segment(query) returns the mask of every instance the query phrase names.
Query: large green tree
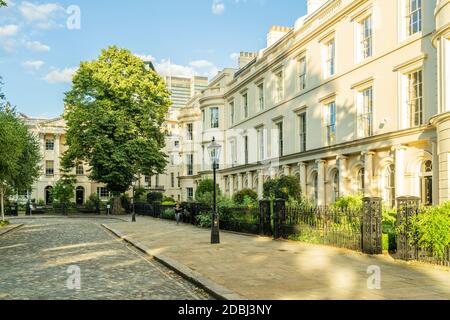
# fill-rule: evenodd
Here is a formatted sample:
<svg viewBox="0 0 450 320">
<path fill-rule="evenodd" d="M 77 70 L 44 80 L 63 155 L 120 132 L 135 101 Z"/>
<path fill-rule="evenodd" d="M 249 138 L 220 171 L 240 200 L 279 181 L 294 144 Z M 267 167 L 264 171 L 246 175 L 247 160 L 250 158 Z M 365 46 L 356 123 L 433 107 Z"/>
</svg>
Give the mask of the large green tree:
<svg viewBox="0 0 450 320">
<path fill-rule="evenodd" d="M 28 129 L 24 123 L 6 101 L 0 89 L 0 207 L 2 220 L 4 221 L 4 200 L 5 196 L 9 190 L 20 190 L 29 189 L 39 176 L 40 166 L 39 168 L 40 156 L 39 146 L 36 138 Z"/>
<path fill-rule="evenodd" d="M 127 50 L 112 46 L 102 52 L 97 60 L 82 63 L 73 78 L 72 89 L 64 95 L 66 108 L 64 115 L 68 127 L 66 136 L 68 149 L 63 156 L 63 166 L 68 169 L 80 161 L 86 161 L 91 167 L 90 178 L 100 183 L 104 183 L 116 198 L 114 209 L 120 208 L 119 195 L 129 190 L 133 180 L 138 174 L 151 175 L 163 173 L 167 164 L 167 157 L 162 151 L 165 145 L 164 135 L 161 128 L 171 103 L 170 96 L 164 81 L 156 72 L 147 69 L 143 61 Z"/>
<path fill-rule="evenodd" d="M 7 5 L 6 1 L 2 0 L 0 0 L 0 7 L 4 6 L 8 6 Z"/>
</svg>

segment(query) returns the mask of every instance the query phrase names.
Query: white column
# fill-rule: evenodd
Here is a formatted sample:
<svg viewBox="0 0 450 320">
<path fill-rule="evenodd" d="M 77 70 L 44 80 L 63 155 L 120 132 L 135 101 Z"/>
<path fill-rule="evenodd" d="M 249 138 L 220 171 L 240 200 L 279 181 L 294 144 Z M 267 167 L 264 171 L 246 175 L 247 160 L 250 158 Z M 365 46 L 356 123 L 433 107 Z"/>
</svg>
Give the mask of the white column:
<svg viewBox="0 0 450 320">
<path fill-rule="evenodd" d="M 396 194 L 396 198 L 403 196 L 407 196 L 405 193 L 404 182 L 405 184 L 405 153 L 408 147 L 400 145 L 394 147 L 395 157 L 395 174 Z"/>
<path fill-rule="evenodd" d="M 259 170 L 257 174 L 258 174 L 258 197 L 259 199 L 263 199 L 264 195 L 264 172 L 263 170 Z"/>
<path fill-rule="evenodd" d="M 348 157 L 342 155 L 337 157 L 338 166 L 339 174 L 339 189 L 341 196 L 343 196 L 347 195 L 347 186 L 348 174 L 347 163 Z"/>
<path fill-rule="evenodd" d="M 230 191 L 230 196 L 233 196 L 235 191 L 234 188 L 234 179 L 235 179 L 234 175 L 230 175 L 229 177 Z"/>
<path fill-rule="evenodd" d="M 432 141 L 432 145 L 433 169 L 433 199 L 433 205 L 439 205 L 439 179 L 440 175 L 439 170 L 439 159 L 438 146 L 437 141 Z"/>
<path fill-rule="evenodd" d="M 57 177 L 58 179 L 60 172 L 60 148 L 60 140 L 61 136 L 59 134 L 55 134 L 54 137 L 54 169 L 55 177 Z"/>
<path fill-rule="evenodd" d="M 247 175 L 247 179 L 248 183 L 247 188 L 253 190 L 254 186 L 253 185 L 253 172 L 248 172 Z"/>
<path fill-rule="evenodd" d="M 285 165 L 284 167 L 283 165 L 283 172 L 284 176 L 290 176 L 291 167 L 289 165 Z"/>
<path fill-rule="evenodd" d="M 307 196 L 307 180 L 306 176 L 307 172 L 306 168 L 307 164 L 303 162 L 301 162 L 300 161 L 299 166 L 300 184 L 301 190 L 304 196 Z"/>
<path fill-rule="evenodd" d="M 364 157 L 365 175 L 364 179 L 365 181 L 365 196 L 370 197 L 374 196 L 373 195 L 373 187 L 374 183 L 373 181 L 374 179 L 373 174 L 374 176 L 373 163 L 373 158 L 375 154 L 374 152 L 368 151 L 362 153 Z"/>
<path fill-rule="evenodd" d="M 318 201 L 317 205 L 320 206 L 325 206 L 326 204 L 325 180 L 325 167 L 326 161 L 324 160 L 317 160 L 316 163 L 317 163 L 318 173 Z"/>
<path fill-rule="evenodd" d="M 236 191 L 240 191 L 243 190 L 243 178 L 242 174 L 239 173 L 237 176 L 238 184 L 238 190 Z"/>
</svg>

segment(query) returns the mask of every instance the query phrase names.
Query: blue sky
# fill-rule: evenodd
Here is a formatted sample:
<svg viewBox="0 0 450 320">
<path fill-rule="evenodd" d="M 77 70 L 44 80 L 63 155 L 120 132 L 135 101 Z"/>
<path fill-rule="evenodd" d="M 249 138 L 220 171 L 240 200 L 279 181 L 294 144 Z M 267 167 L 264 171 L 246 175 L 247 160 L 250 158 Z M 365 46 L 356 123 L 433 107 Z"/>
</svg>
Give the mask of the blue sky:
<svg viewBox="0 0 450 320">
<path fill-rule="evenodd" d="M 64 92 L 70 89 L 70 77 L 81 61 L 95 59 L 103 48 L 113 44 L 129 49 L 134 53 L 153 60 L 158 69 L 163 73 L 170 60 L 172 72 L 182 75 L 193 74 L 213 76 L 219 69 L 236 66 L 235 53 L 242 51 L 256 51 L 265 47 L 266 33 L 271 25 L 293 26 L 295 20 L 306 13 L 306 1 L 300 0 L 141 0 L 119 1 L 104 0 L 36 1 L 7 0 L 11 6 L 0 9 L 0 75 L 5 83 L 3 90 L 9 100 L 22 112 L 32 116 L 53 117 L 60 115 L 63 111 Z M 70 15 L 66 11 L 72 4 L 80 8 L 80 29 L 69 30 L 66 23 Z"/>
</svg>

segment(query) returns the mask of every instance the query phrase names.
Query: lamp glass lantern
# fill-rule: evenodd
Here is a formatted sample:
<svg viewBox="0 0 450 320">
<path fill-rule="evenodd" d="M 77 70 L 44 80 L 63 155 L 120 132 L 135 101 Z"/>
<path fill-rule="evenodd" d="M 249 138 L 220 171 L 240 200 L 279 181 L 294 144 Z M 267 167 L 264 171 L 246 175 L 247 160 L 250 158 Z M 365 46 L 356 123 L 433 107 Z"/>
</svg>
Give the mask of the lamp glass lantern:
<svg viewBox="0 0 450 320">
<path fill-rule="evenodd" d="M 213 140 L 211 144 L 208 147 L 209 154 L 213 165 L 217 165 L 219 163 L 220 159 L 221 149 L 221 145 L 218 144 L 215 140 L 215 138 L 213 138 Z"/>
</svg>

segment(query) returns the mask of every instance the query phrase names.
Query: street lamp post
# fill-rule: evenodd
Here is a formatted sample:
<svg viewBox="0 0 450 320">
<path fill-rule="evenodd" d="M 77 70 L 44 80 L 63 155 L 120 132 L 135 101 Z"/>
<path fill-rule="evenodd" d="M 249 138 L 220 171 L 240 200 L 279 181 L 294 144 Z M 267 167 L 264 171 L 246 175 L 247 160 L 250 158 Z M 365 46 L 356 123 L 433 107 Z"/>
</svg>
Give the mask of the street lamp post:
<svg viewBox="0 0 450 320">
<path fill-rule="evenodd" d="M 215 142 L 215 138 L 213 138 L 211 145 L 208 146 L 208 150 L 210 155 L 213 166 L 213 181 L 214 185 L 213 190 L 213 207 L 211 228 L 211 244 L 220 244 L 220 235 L 219 222 L 219 218 L 217 210 L 217 199 L 216 180 L 217 182 L 216 176 L 216 172 L 220 159 L 221 146 Z"/>
</svg>

